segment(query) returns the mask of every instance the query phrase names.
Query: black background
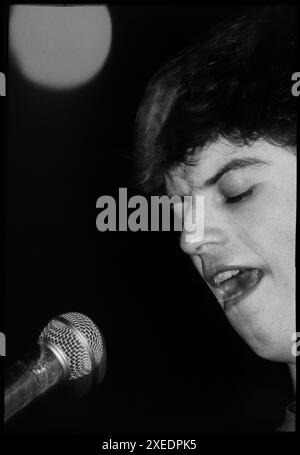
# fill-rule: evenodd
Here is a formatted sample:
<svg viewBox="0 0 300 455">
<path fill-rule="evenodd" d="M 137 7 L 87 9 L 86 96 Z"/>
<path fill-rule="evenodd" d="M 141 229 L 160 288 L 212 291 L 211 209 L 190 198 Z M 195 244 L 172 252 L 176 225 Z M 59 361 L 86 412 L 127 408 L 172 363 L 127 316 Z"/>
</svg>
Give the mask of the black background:
<svg viewBox="0 0 300 455">
<path fill-rule="evenodd" d="M 112 46 L 105 67 L 93 81 L 79 89 L 62 93 L 42 89 L 23 78 L 12 58 L 8 70 L 8 92 L 5 102 L 8 106 L 7 145 L 3 158 L 4 271 L 3 292 L 5 309 L 4 330 L 7 340 L 7 367 L 31 348 L 43 327 L 53 317 L 66 311 L 80 311 L 91 317 L 104 333 L 108 355 L 108 370 L 102 385 L 85 397 L 76 399 L 61 388 L 37 401 L 9 422 L 6 428 L 7 434 L 26 433 L 94 434 L 115 433 L 222 433 L 269 432 L 281 423 L 286 404 L 294 399 L 287 368 L 258 358 L 229 326 L 221 310 L 186 256 L 180 251 L 177 234 L 165 232 L 99 232 L 96 228 L 96 199 L 103 194 L 118 196 L 118 187 L 129 187 L 128 196 L 136 193 L 130 186 L 132 176 L 133 122 L 145 85 L 151 76 L 169 56 L 197 40 L 206 28 L 229 15 L 239 14 L 253 8 L 241 6 L 109 6 L 112 22 Z M 2 19 L 8 10 L 2 7 Z M 5 26 L 1 32 L 5 42 Z"/>
</svg>

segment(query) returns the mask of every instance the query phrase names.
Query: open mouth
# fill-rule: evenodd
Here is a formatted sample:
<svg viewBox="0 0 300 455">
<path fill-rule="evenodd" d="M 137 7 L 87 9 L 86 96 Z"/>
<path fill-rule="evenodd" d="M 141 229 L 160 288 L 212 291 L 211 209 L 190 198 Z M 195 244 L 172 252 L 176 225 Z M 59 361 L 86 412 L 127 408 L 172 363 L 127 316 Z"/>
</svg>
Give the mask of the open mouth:
<svg viewBox="0 0 300 455">
<path fill-rule="evenodd" d="M 263 276 L 263 270 L 256 268 L 234 268 L 230 269 L 224 270 L 209 276 L 204 276 L 206 280 L 213 288 L 214 293 L 219 301 L 224 304 L 235 301 L 244 295 L 249 289 L 254 287 L 261 279 Z"/>
</svg>

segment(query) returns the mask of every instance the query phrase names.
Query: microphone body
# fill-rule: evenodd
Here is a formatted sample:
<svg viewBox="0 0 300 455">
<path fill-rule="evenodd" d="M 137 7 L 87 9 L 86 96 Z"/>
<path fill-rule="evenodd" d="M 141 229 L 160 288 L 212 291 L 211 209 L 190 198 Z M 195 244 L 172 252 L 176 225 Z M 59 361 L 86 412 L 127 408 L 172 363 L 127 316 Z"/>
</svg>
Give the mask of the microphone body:
<svg viewBox="0 0 300 455">
<path fill-rule="evenodd" d="M 45 392 L 50 388 L 63 381 L 65 377 L 65 371 L 62 364 L 49 347 L 39 342 L 34 350 L 21 360 L 17 361 L 6 373 L 5 384 L 4 418 L 5 422 L 16 413 L 30 403 L 37 397 Z"/>
</svg>

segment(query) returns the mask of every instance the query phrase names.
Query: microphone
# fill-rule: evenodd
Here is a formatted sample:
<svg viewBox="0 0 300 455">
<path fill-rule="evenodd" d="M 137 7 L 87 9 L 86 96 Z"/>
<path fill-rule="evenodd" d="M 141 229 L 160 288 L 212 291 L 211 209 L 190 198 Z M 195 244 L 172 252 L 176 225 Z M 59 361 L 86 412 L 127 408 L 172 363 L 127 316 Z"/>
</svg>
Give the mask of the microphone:
<svg viewBox="0 0 300 455">
<path fill-rule="evenodd" d="M 38 339 L 34 350 L 10 368 L 5 376 L 4 418 L 5 422 L 39 396 L 58 384 L 71 381 L 79 393 L 86 393 L 91 387 L 102 380 L 106 371 L 106 350 L 103 336 L 100 330 L 89 317 L 77 312 L 69 312 L 54 318 L 45 326 Z"/>
</svg>

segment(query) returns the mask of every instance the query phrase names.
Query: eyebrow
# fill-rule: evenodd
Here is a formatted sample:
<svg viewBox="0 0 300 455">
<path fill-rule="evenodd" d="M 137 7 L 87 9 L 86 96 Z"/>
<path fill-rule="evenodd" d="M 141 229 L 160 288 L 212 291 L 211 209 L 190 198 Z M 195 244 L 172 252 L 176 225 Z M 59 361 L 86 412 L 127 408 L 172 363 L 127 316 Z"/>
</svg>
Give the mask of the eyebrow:
<svg viewBox="0 0 300 455">
<path fill-rule="evenodd" d="M 234 159 L 230 161 L 220 168 L 218 172 L 213 176 L 205 181 L 201 186 L 201 188 L 206 188 L 214 185 L 220 180 L 222 176 L 231 171 L 243 169 L 247 168 L 251 168 L 268 164 L 266 161 L 256 158 L 251 157 L 247 158 L 248 157 L 240 159 Z M 199 188 L 198 184 L 196 188 Z"/>
<path fill-rule="evenodd" d="M 220 180 L 222 176 L 231 171 L 244 169 L 247 168 L 253 168 L 259 166 L 263 166 L 269 164 L 269 163 L 261 159 L 256 158 L 252 157 L 246 157 L 238 159 L 233 159 L 224 165 L 219 169 L 215 175 L 206 180 L 201 184 L 194 184 L 192 180 L 185 174 L 184 178 L 190 185 L 199 190 L 205 189 L 214 185 Z M 190 194 L 188 193 L 182 192 L 182 196 Z"/>
</svg>

